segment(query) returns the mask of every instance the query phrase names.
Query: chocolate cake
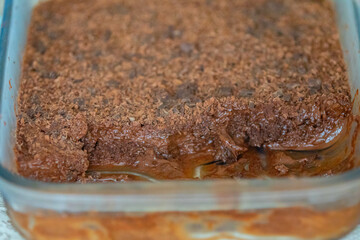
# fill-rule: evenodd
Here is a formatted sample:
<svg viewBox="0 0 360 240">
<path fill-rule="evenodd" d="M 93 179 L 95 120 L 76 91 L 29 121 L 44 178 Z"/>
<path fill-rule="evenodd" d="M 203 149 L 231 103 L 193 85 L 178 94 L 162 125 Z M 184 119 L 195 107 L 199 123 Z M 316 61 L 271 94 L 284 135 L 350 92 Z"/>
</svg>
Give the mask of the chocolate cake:
<svg viewBox="0 0 360 240">
<path fill-rule="evenodd" d="M 21 175 L 37 180 L 58 182 L 102 180 L 97 171 L 110 171 L 108 179 L 116 181 L 137 180 L 130 174 L 111 175 L 111 171 L 130 171 L 161 179 L 186 179 L 190 176 L 203 178 L 198 167 L 211 168 L 209 177 L 256 177 L 264 175 L 301 175 L 301 171 L 295 173 L 288 169 L 291 164 L 316 166 L 317 157 L 301 161 L 289 157 L 283 150 L 310 150 L 326 148 L 334 143 L 344 129 L 352 107 L 347 76 L 332 9 L 329 1 L 309 0 L 300 1 L 292 0 L 186 0 L 182 1 L 162 0 L 50 0 L 40 4 L 34 9 L 24 59 L 18 104 L 17 153 L 18 170 Z M 269 164 L 269 158 L 262 159 L 270 154 L 274 165 Z"/>
</svg>

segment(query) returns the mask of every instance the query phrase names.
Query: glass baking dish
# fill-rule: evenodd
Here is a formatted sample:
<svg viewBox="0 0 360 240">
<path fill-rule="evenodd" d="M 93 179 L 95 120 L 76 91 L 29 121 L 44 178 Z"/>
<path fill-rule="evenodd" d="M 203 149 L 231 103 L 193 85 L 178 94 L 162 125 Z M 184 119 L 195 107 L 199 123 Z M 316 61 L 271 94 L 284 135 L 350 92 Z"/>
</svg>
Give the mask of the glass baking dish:
<svg viewBox="0 0 360 240">
<path fill-rule="evenodd" d="M 72 239 L 183 240 L 203 239 L 208 240 L 243 239 L 336 239 L 352 230 L 360 221 L 360 169 L 356 169 L 340 175 L 327 177 L 287 179 L 192 181 L 137 182 L 122 184 L 111 183 L 85 184 L 64 184 L 44 183 L 26 179 L 16 174 L 13 149 L 16 124 L 16 102 L 21 70 L 22 54 L 26 43 L 27 29 L 33 7 L 40 1 L 36 0 L 5 0 L 4 13 L 1 27 L 0 46 L 0 78 L 1 82 L 0 129 L 0 185 L 9 213 L 14 225 L 26 239 Z M 355 0 L 334 0 L 334 8 L 337 14 L 338 24 L 345 59 L 347 63 L 354 102 L 354 114 L 358 113 L 359 103 L 357 91 L 360 87 L 360 48 L 359 44 L 360 28 L 360 2 Z M 354 156 L 360 156 L 356 147 Z M 354 165 L 360 165 L 357 157 Z"/>
</svg>

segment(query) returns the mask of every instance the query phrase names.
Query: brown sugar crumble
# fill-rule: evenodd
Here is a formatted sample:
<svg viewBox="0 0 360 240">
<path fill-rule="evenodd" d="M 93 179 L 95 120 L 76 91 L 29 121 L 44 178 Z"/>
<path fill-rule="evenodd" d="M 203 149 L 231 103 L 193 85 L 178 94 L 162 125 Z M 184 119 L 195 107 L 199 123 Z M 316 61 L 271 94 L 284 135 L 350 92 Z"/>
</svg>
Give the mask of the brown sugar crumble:
<svg viewBox="0 0 360 240">
<path fill-rule="evenodd" d="M 329 169 L 314 171 L 322 160 L 320 156 L 293 158 L 283 150 L 315 150 L 330 146 L 341 135 L 351 114 L 351 104 L 348 80 L 332 9 L 328 1 L 308 0 L 247 0 L 241 1 L 195 0 L 174 1 L 168 0 L 117 0 L 52 0 L 39 4 L 35 9 L 31 21 L 27 46 L 24 57 L 18 115 L 17 142 L 16 146 L 18 170 L 21 175 L 37 180 L 58 182 L 75 181 L 132 181 L 142 177 L 127 172 L 137 172 L 155 179 L 224 178 L 246 178 L 264 176 L 324 175 Z M 338 169 L 348 169 L 346 164 Z"/>
</svg>

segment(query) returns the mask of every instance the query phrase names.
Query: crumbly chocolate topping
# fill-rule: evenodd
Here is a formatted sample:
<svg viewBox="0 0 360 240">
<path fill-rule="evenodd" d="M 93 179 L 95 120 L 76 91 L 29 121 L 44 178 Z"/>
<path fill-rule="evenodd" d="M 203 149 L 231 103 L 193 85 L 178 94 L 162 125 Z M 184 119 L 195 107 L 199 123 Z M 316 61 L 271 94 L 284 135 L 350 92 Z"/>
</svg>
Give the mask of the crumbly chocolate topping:
<svg viewBox="0 0 360 240">
<path fill-rule="evenodd" d="M 111 165 L 136 167 L 144 164 L 165 171 L 175 179 L 179 170 L 176 164 L 185 156 L 207 151 L 213 160 L 228 163 L 237 162 L 250 147 L 269 147 L 275 149 L 299 149 L 316 148 L 330 142 L 345 123 L 351 110 L 348 80 L 330 4 L 326 1 L 310 0 L 247 0 L 241 1 L 197 0 L 175 1 L 165 0 L 135 1 L 123 0 L 52 0 L 39 4 L 34 10 L 24 59 L 19 104 L 17 138 L 17 157 L 20 175 L 46 181 L 75 181 L 84 177 L 89 166 Z M 279 164 L 276 169 L 284 176 L 289 169 Z"/>
</svg>

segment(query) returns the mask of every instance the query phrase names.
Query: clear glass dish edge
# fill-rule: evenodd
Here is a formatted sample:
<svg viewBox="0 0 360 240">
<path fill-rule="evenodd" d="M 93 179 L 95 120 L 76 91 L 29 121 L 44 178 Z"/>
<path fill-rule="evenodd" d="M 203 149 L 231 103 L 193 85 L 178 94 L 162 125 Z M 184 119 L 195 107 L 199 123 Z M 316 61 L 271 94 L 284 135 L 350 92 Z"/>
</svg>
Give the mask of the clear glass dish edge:
<svg viewBox="0 0 360 240">
<path fill-rule="evenodd" d="M 33 199 L 36 207 L 47 209 L 77 211 L 93 210 L 110 211 L 147 211 L 156 207 L 156 211 L 181 210 L 209 210 L 244 209 L 265 208 L 292 205 L 296 202 L 306 205 L 310 200 L 314 205 L 335 202 L 344 195 L 355 194 L 359 197 L 360 181 L 360 169 L 356 169 L 337 176 L 308 178 L 290 179 L 243 180 L 239 181 L 224 180 L 210 181 L 166 181 L 154 184 L 152 183 L 138 182 L 123 184 L 113 183 L 99 184 L 87 184 L 83 185 L 70 183 L 66 184 L 45 183 L 26 179 L 13 173 L 4 167 L 0 165 L 0 186 L 5 198 L 27 196 L 24 200 Z M 7 59 L 7 43 L 14 0 L 5 0 L 5 4 L 0 37 L 0 60 L 1 94 L 6 83 L 4 76 L 5 63 Z M 335 4 L 338 11 L 348 11 L 349 7 L 354 8 L 352 19 L 353 23 L 350 27 L 356 27 L 357 40 L 359 39 L 358 0 L 348 1 L 334 0 Z M 350 63 L 349 70 L 350 79 L 359 79 L 359 72 L 353 70 L 355 66 L 360 66 L 358 59 L 353 59 L 345 54 L 345 59 Z M 97 202 L 108 202 L 110 206 L 104 206 L 100 209 L 93 209 Z M 217 203 L 220 195 L 222 200 L 225 195 L 227 200 L 222 204 Z M 51 198 L 58 202 L 64 201 L 56 207 L 51 202 Z M 360 80 L 351 82 L 356 87 L 360 84 Z M 352 43 L 359 50 L 359 41 Z M 347 40 L 342 40 L 344 45 L 348 45 Z M 79 206 L 78 201 L 83 201 L 83 206 Z M 345 31 L 340 28 L 341 34 Z M 160 202 L 164 206 L 159 206 Z M 119 205 L 114 206 L 115 202 Z"/>
</svg>

